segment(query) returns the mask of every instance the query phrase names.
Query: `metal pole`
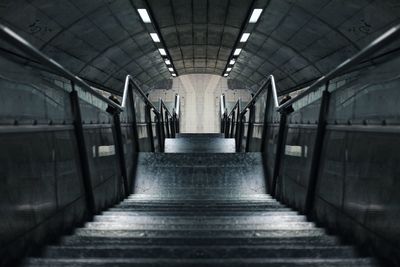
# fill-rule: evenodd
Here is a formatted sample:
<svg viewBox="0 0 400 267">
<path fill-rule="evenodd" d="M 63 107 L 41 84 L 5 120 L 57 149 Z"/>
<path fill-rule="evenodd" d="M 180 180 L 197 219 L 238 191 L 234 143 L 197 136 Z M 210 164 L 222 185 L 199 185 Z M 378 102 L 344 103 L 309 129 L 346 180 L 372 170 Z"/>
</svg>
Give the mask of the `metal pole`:
<svg viewBox="0 0 400 267">
<path fill-rule="evenodd" d="M 326 129 L 326 122 L 329 106 L 330 93 L 328 92 L 329 81 L 326 85 L 325 90 L 322 95 L 319 116 L 316 137 L 314 145 L 310 170 L 309 180 L 307 190 L 305 205 L 305 213 L 310 215 L 314 206 L 315 193 L 318 179 L 318 175 L 321 156 L 323 147 L 323 143 Z"/>
<path fill-rule="evenodd" d="M 140 151 L 139 139 L 139 135 L 137 127 L 136 114 L 136 109 L 133 94 L 132 89 L 130 84 L 129 94 L 129 98 L 131 102 L 132 112 L 132 126 L 135 149 L 136 149 L 136 153 Z"/>
<path fill-rule="evenodd" d="M 267 90 L 267 95 L 265 108 L 264 113 L 264 117 L 262 134 L 261 143 L 261 152 L 264 153 L 265 151 L 265 147 L 267 135 L 268 125 L 268 120 L 269 110 L 271 106 L 270 107 L 271 93 L 272 90 Z"/>
<path fill-rule="evenodd" d="M 119 113 L 117 113 L 113 115 L 113 116 L 115 131 L 116 143 L 118 158 L 120 166 L 122 179 L 123 179 L 124 193 L 125 197 L 128 197 L 130 193 L 128 182 L 128 178 L 126 165 L 124 149 L 121 125 Z"/>
<path fill-rule="evenodd" d="M 271 196 L 275 197 L 276 196 L 276 192 L 277 182 L 280 172 L 280 167 L 282 158 L 284 151 L 286 138 L 285 131 L 287 119 L 287 115 L 284 109 L 281 113 L 280 119 L 278 136 L 277 143 L 275 158 L 273 173 L 272 180 L 272 184 L 270 190 L 270 192 Z"/>
<path fill-rule="evenodd" d="M 176 134 L 174 126 L 173 118 L 170 118 L 170 122 L 171 134 L 171 138 L 175 138 L 176 136 Z"/>
<path fill-rule="evenodd" d="M 230 138 L 233 138 L 235 127 L 235 111 L 233 111 L 232 114 L 231 125 L 229 135 Z"/>
<path fill-rule="evenodd" d="M 164 109 L 161 98 L 159 100 L 159 104 L 160 120 L 160 131 L 162 143 L 162 147 L 164 148 L 164 141 L 166 137 L 165 132 L 165 125 L 163 109 Z"/>
<path fill-rule="evenodd" d="M 145 109 L 145 120 L 147 124 L 147 130 L 150 144 L 150 148 L 151 152 L 155 152 L 154 138 L 152 126 L 151 111 L 151 107 L 146 102 Z"/>
<path fill-rule="evenodd" d="M 244 130 L 244 117 L 246 113 L 241 114 L 240 112 L 239 129 L 238 140 L 238 144 L 236 150 L 236 152 L 241 152 L 242 148 L 241 146 L 242 146 Z"/>
<path fill-rule="evenodd" d="M 156 129 L 157 133 L 156 134 L 158 138 L 159 147 L 159 151 L 162 152 L 164 152 L 164 146 L 163 142 L 162 129 L 163 125 L 161 123 L 161 118 L 159 118 L 163 115 L 160 113 L 156 114 L 155 113 L 156 121 Z"/>
<path fill-rule="evenodd" d="M 91 216 L 96 213 L 94 197 L 91 179 L 91 174 L 90 170 L 88 157 L 85 140 L 80 107 L 79 102 L 79 97 L 77 92 L 75 89 L 75 83 L 71 82 L 72 91 L 70 94 L 71 107 L 72 113 L 74 120 L 74 126 L 78 149 L 79 158 L 82 174 L 85 196 L 87 208 Z"/>
<path fill-rule="evenodd" d="M 251 140 L 253 132 L 253 125 L 255 114 L 255 107 L 253 102 L 253 106 L 252 104 L 249 109 L 250 109 L 249 119 L 246 140 L 246 146 L 245 151 L 248 152 L 249 152 L 250 148 Z"/>
<path fill-rule="evenodd" d="M 171 126 L 170 125 L 170 121 L 168 117 L 168 113 L 169 112 L 165 111 L 166 124 L 165 128 L 166 126 L 167 133 L 167 137 L 170 138 L 172 137 L 171 132 L 170 126 L 171 128 L 173 127 Z"/>
</svg>

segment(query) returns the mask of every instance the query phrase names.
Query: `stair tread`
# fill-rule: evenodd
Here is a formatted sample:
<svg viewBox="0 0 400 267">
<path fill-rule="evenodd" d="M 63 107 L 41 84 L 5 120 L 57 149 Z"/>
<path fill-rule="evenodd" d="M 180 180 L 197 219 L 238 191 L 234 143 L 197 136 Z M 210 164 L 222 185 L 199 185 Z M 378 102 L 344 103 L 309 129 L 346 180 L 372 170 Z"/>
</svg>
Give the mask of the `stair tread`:
<svg viewBox="0 0 400 267">
<path fill-rule="evenodd" d="M 370 258 L 342 259 L 309 259 L 305 258 L 301 259 L 296 258 L 262 259 L 198 259 L 161 259 L 125 258 L 111 258 L 105 259 L 101 258 L 77 259 L 47 259 L 29 258 L 26 265 L 33 266 L 71 266 L 72 264 L 75 266 L 127 266 L 132 266 L 132 264 L 143 266 L 275 266 L 284 266 L 283 264 L 290 266 L 320 266 L 324 267 L 337 266 L 378 266 L 375 260 Z"/>
</svg>

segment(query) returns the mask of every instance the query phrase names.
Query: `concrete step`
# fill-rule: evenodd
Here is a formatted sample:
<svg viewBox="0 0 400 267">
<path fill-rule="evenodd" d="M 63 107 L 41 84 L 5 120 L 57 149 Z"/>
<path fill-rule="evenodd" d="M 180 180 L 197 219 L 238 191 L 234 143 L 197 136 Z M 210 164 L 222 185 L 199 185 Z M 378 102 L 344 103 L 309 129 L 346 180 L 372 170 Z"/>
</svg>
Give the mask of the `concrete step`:
<svg viewBox="0 0 400 267">
<path fill-rule="evenodd" d="M 258 216 L 239 216 L 234 217 L 232 216 L 185 216 L 187 217 L 174 216 L 126 216 L 122 214 L 120 215 L 99 215 L 94 217 L 93 220 L 95 222 L 115 222 L 134 223 L 138 224 L 149 223 L 160 223 L 164 224 L 168 223 L 175 224 L 193 224 L 198 223 L 234 225 L 239 224 L 271 224 L 283 222 L 307 222 L 306 216 L 294 215 L 280 215 Z"/>
<path fill-rule="evenodd" d="M 274 230 L 202 230 L 120 230 L 98 229 L 79 228 L 75 230 L 75 234 L 80 236 L 109 237 L 129 238 L 140 237 L 146 237 L 150 238 L 155 237 L 165 237 L 196 238 L 203 237 L 226 238 L 235 236 L 239 236 L 244 238 L 255 237 L 296 237 L 321 236 L 325 235 L 325 231 L 322 229 L 308 229 L 282 230 L 278 229 Z"/>
<path fill-rule="evenodd" d="M 184 207 L 180 208 L 171 209 L 167 207 L 142 207 L 138 206 L 130 207 L 126 207 L 116 206 L 116 207 L 108 209 L 108 211 L 133 212 L 137 211 L 146 212 L 165 212 L 167 216 L 167 214 L 177 214 L 188 213 L 195 214 L 193 213 L 208 215 L 214 213 L 223 213 L 225 214 L 237 212 L 245 212 L 249 213 L 256 212 L 272 212 L 276 211 L 285 212 L 289 212 L 292 210 L 283 206 L 277 207 L 267 207 L 269 208 L 261 207 L 246 208 L 236 207 L 228 207 L 224 208 L 214 207 L 207 207 L 194 209 L 189 207 L 184 209 Z"/>
<path fill-rule="evenodd" d="M 224 134 L 222 133 L 177 133 L 176 136 L 176 138 L 224 138 Z"/>
<path fill-rule="evenodd" d="M 181 216 L 182 218 L 199 216 L 200 217 L 209 217 L 207 216 L 216 217 L 233 217 L 232 219 L 236 218 L 236 217 L 240 218 L 244 216 L 248 217 L 251 216 L 291 216 L 298 215 L 298 212 L 294 211 L 290 209 L 276 209 L 257 211 L 250 212 L 244 211 L 224 211 L 214 212 L 204 211 L 201 213 L 194 211 L 176 211 L 172 212 L 158 211 L 141 211 L 137 210 L 133 211 L 119 208 L 120 209 L 114 209 L 112 208 L 107 211 L 102 212 L 103 215 L 120 216 Z"/>
<path fill-rule="evenodd" d="M 180 136 L 179 138 L 165 138 L 165 153 L 235 153 L 236 149 L 235 138 L 228 138 L 212 137 L 206 136 L 193 138 L 191 137 L 184 137 Z"/>
<path fill-rule="evenodd" d="M 145 246 L 99 245 L 94 246 L 48 246 L 43 256 L 49 258 L 112 258 L 116 257 L 123 258 L 177 258 L 181 259 L 190 258 L 194 258 L 198 259 L 205 258 L 301 258 L 353 258 L 357 256 L 353 248 L 344 246 L 297 246 L 293 245 L 277 246 L 226 246 L 193 246 L 189 247 L 183 246 Z"/>
<path fill-rule="evenodd" d="M 359 259 L 329 259 L 331 258 L 323 259 L 291 258 L 269 259 L 196 259 L 163 259 L 123 258 L 110 258 L 104 259 L 100 258 L 84 259 L 36 259 L 32 258 L 27 260 L 25 266 L 42 267 L 75 266 L 73 267 L 87 266 L 106 267 L 104 266 L 125 267 L 129 266 L 142 267 L 154 266 L 167 267 L 183 266 L 200 267 L 215 267 L 219 266 L 224 267 L 240 267 L 244 266 L 259 267 L 283 267 L 287 266 L 300 267 L 335 267 L 339 266 L 344 267 L 361 266 L 366 267 L 379 266 L 375 260 L 369 258 Z"/>
<path fill-rule="evenodd" d="M 288 209 L 280 203 L 276 203 L 245 205 L 215 204 L 216 205 L 208 204 L 196 204 L 198 205 L 192 204 L 168 204 L 162 205 L 154 204 L 156 205 L 148 204 L 129 203 L 125 202 L 115 206 L 115 208 L 120 208 L 128 210 L 154 210 L 177 211 L 189 211 L 194 210 L 192 211 L 207 210 L 205 211 L 221 210 L 228 211 L 233 210 L 238 211 L 242 210 L 247 211 L 261 210 L 282 209 Z"/>
<path fill-rule="evenodd" d="M 167 199 L 127 199 L 120 203 L 122 204 L 125 203 L 133 204 L 148 205 L 207 205 L 205 206 L 214 205 L 258 205 L 267 204 L 280 203 L 273 199 L 257 200 L 253 200 L 249 199 L 245 200 L 201 200 Z"/>
<path fill-rule="evenodd" d="M 226 196 L 214 195 L 209 198 L 202 199 L 198 198 L 193 198 L 189 193 L 187 199 L 178 198 L 173 196 L 171 197 L 167 197 L 163 195 L 147 194 L 142 194 L 136 193 L 128 196 L 127 200 L 134 199 L 139 200 L 150 201 L 154 200 L 167 201 L 182 201 L 186 202 L 193 201 L 206 201 L 204 202 L 213 201 L 220 201 L 224 202 L 237 201 L 246 201 L 269 200 L 274 200 L 270 195 L 266 194 L 255 194 L 247 195 Z"/>
<path fill-rule="evenodd" d="M 199 223 L 181 224 L 161 223 L 157 224 L 151 223 L 142 224 L 122 222 L 90 222 L 85 224 L 85 228 L 89 229 L 104 230 L 214 230 L 229 230 L 233 229 L 248 230 L 297 230 L 312 229 L 315 227 L 314 223 L 304 222 L 284 222 L 273 224 L 209 224 Z"/>
<path fill-rule="evenodd" d="M 214 246 L 218 245 L 225 246 L 236 246 L 241 245 L 245 246 L 254 245 L 287 245 L 285 244 L 296 245 L 335 246 L 340 244 L 340 241 L 334 236 L 330 236 L 326 235 L 322 236 L 307 236 L 285 237 L 260 237 L 254 236 L 246 238 L 235 236 L 225 238 L 208 236 L 209 237 L 157 237 L 149 238 L 141 237 L 121 238 L 117 237 L 85 236 L 72 235 L 63 237 L 59 244 L 64 245 L 74 245 L 78 246 L 100 244 L 106 244 L 110 245 L 114 244 L 119 245 L 173 245 L 181 246 L 179 245 L 192 246 Z"/>
</svg>

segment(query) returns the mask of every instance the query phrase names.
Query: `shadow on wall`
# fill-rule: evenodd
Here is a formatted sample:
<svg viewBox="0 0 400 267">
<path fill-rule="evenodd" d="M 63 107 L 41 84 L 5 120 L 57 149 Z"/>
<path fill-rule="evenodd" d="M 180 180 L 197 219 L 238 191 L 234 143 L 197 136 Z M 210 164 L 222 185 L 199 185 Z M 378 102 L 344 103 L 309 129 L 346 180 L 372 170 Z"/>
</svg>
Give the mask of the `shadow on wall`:
<svg viewBox="0 0 400 267">
<path fill-rule="evenodd" d="M 216 133 L 220 131 L 219 110 L 219 98 L 221 94 L 225 94 L 228 107 L 235 102 L 239 97 L 246 103 L 252 98 L 249 90 L 228 90 L 227 79 L 217 75 L 207 74 L 189 74 L 178 77 L 173 80 L 173 85 L 171 90 L 166 90 L 158 89 L 151 91 L 149 97 L 152 102 L 157 102 L 160 97 L 164 99 L 166 103 L 170 102 L 173 103 L 175 94 L 181 95 L 181 118 L 180 125 L 182 133 Z"/>
</svg>

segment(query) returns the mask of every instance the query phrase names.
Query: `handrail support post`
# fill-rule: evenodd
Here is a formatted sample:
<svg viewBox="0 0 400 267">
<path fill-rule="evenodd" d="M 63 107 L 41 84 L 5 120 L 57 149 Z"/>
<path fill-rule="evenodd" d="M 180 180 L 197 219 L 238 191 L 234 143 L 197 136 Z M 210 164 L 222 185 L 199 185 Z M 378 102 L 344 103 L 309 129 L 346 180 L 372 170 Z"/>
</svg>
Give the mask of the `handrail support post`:
<svg viewBox="0 0 400 267">
<path fill-rule="evenodd" d="M 305 204 L 305 214 L 310 215 L 313 209 L 317 183 L 322 151 L 326 128 L 326 121 L 328 113 L 329 106 L 330 92 L 328 91 L 329 83 L 328 81 L 325 86 L 325 90 L 323 92 L 321 100 L 317 129 L 312 156 L 308 183 Z"/>
</svg>

